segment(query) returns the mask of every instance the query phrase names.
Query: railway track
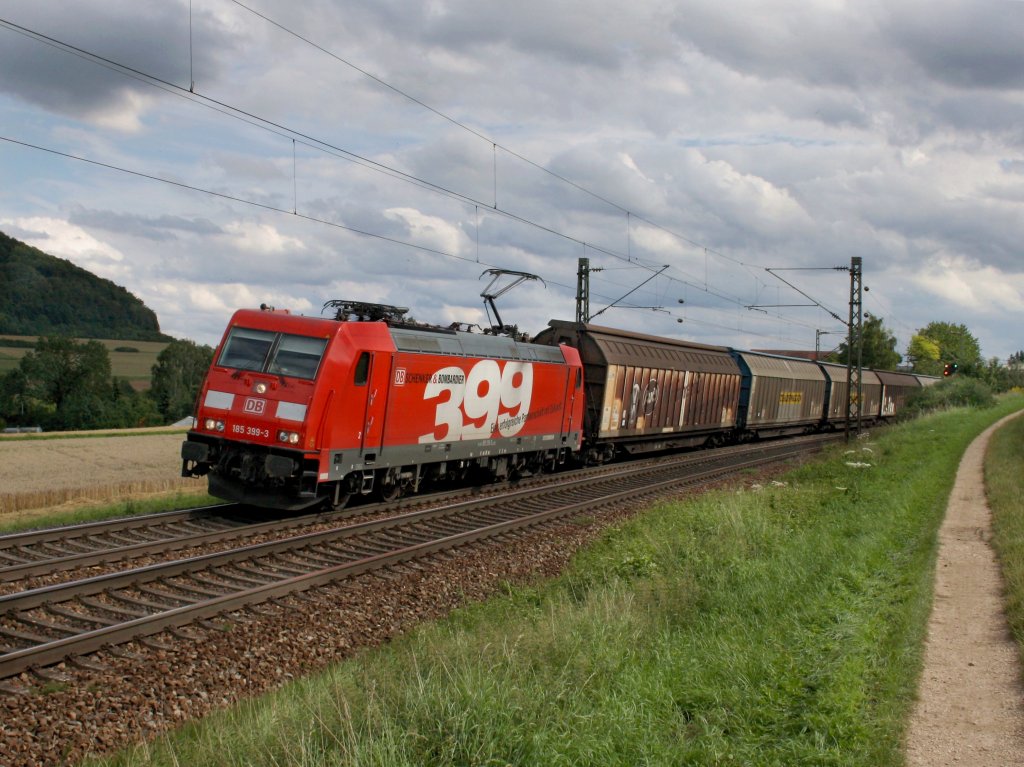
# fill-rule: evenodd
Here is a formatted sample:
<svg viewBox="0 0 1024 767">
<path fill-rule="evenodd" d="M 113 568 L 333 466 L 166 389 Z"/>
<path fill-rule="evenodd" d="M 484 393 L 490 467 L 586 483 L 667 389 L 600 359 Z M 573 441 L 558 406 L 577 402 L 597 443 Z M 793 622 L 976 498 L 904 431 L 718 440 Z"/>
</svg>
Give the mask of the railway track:
<svg viewBox="0 0 1024 767">
<path fill-rule="evenodd" d="M 336 581 L 432 556 L 445 550 L 543 524 L 595 507 L 634 502 L 683 487 L 712 481 L 745 468 L 783 460 L 822 446 L 821 438 L 767 443 L 745 448 L 692 454 L 675 460 L 620 465 L 596 475 L 562 475 L 554 482 L 363 522 L 343 525 L 230 549 L 0 596 L 0 679 L 84 655 L 197 622 L 230 619 L 231 612 Z M 204 530 L 196 534 L 204 538 L 212 533 Z"/>
<path fill-rule="evenodd" d="M 318 521 L 331 522 L 345 515 L 326 513 L 254 521 L 252 510 L 237 504 L 220 505 L 0 536 L 0 582 L 8 582 L 40 575 L 51 575 L 72 569 L 127 560 L 149 555 L 162 554 L 212 543 L 220 543 L 302 527 Z"/>
<path fill-rule="evenodd" d="M 505 491 L 502 484 L 469 490 L 464 489 L 413 496 L 396 503 L 362 504 L 335 511 L 325 511 L 299 516 L 284 516 L 236 504 L 225 504 L 88 523 L 0 536 L 0 585 L 0 594 L 20 580 L 35 577 L 55 578 L 62 574 L 100 565 L 108 566 L 144 557 L 160 558 L 185 549 L 204 548 L 224 548 L 232 542 L 259 538 L 310 525 L 330 525 L 346 519 L 410 509 L 423 508 L 481 494 L 499 494 Z M 518 485 L 524 487 L 558 484 L 565 474 L 544 474 L 521 481 Z M 711 453 L 695 452 L 669 459 L 694 466 L 710 459 Z M 613 465 L 585 469 L 574 476 L 596 477 L 615 469 Z M 665 457 L 635 462 L 636 466 L 664 463 Z M 748 450 L 741 447 L 724 450 Z"/>
</svg>

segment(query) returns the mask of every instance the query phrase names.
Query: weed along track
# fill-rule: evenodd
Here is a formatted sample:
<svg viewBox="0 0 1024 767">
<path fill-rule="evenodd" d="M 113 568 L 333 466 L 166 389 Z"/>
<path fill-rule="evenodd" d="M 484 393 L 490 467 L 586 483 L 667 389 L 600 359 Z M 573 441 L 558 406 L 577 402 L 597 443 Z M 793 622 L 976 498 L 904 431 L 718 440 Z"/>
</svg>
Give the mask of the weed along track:
<svg viewBox="0 0 1024 767">
<path fill-rule="evenodd" d="M 742 469 L 785 459 L 822 444 L 819 439 L 711 454 L 617 469 L 595 477 L 563 479 L 559 482 L 370 521 L 281 538 L 226 550 L 23 591 L 0 597 L 0 678 L 7 678 L 191 624 L 220 620 L 233 612 L 341 580 L 351 579 L 425 559 L 451 549 L 549 523 L 562 517 L 604 506 L 634 502 L 681 487 L 711 481 Z M 215 533 L 203 530 L 195 535 L 204 539 Z M 180 549 L 179 537 L 167 545 Z"/>
</svg>

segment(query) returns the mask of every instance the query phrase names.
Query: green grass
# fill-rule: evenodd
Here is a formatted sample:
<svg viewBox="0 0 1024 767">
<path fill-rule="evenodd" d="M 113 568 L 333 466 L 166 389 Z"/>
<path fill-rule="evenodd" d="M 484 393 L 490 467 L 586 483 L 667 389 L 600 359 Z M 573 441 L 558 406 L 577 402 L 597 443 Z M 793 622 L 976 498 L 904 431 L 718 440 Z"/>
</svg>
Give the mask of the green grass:
<svg viewBox="0 0 1024 767">
<path fill-rule="evenodd" d="M 177 492 L 169 495 L 140 499 L 132 499 L 112 504 L 83 507 L 74 511 L 61 511 L 19 520 L 15 522 L 0 523 L 0 534 L 19 532 L 31 529 L 38 529 L 91 522 L 117 518 L 218 504 L 224 502 L 205 493 L 191 493 Z"/>
<path fill-rule="evenodd" d="M 1022 650 L 1024 660 L 1024 416 L 1005 424 L 993 436 L 985 460 L 985 476 L 986 492 L 993 514 L 994 545 L 998 554 L 1006 589 L 1006 610 L 1012 633 Z"/>
<path fill-rule="evenodd" d="M 98 341 L 107 348 L 110 358 L 113 376 L 148 385 L 151 377 L 151 369 L 161 351 L 168 346 L 167 342 L 102 339 Z M 0 374 L 19 366 L 21 358 L 33 349 L 21 346 L 20 342 L 35 342 L 37 337 L 23 336 L 0 336 Z M 136 348 L 137 352 L 116 351 L 116 348 Z M 9 346 L 4 343 L 13 340 L 19 346 Z"/>
<path fill-rule="evenodd" d="M 782 485 L 712 493 L 691 502 L 664 504 L 612 530 L 576 558 L 568 574 L 548 583 L 508 585 L 504 596 L 470 607 L 303 681 L 190 725 L 170 737 L 129 750 L 102 764 L 139 765 L 857 765 L 902 765 L 902 738 L 921 665 L 923 639 L 930 606 L 937 533 L 961 454 L 972 439 L 1001 415 L 1024 406 L 1020 395 L 984 411 L 952 411 L 875 433 L 871 440 L 790 473 Z"/>
</svg>

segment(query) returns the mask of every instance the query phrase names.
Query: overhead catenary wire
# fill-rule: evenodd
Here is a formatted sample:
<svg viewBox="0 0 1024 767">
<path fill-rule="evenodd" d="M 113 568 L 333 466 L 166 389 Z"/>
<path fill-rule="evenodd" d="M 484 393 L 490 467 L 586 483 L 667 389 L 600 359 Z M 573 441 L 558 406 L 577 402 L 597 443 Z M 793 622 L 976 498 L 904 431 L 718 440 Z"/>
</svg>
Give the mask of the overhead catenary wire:
<svg viewBox="0 0 1024 767">
<path fill-rule="evenodd" d="M 492 206 L 464 194 L 338 146 L 330 142 L 286 126 L 230 104 L 195 91 L 193 81 L 188 89 L 172 82 L 0 17 L 0 26 L 148 85 L 202 104 L 216 112 L 239 120 L 315 150 L 322 151 L 419 186 L 443 194 L 467 204 L 484 205 L 500 215 L 582 245 L 582 240 L 503 209 L 497 203 L 497 154 L 498 149 L 624 213 L 631 213 L 622 206 L 500 144 L 355 65 L 239 2 L 231 0 L 237 5 L 259 17 L 404 97 L 491 144 L 494 154 L 494 185 Z M 639 220 L 687 243 L 746 267 L 751 266 L 686 238 L 642 216 L 632 214 Z M 587 243 L 593 249 L 611 257 L 637 263 L 641 261 L 612 249 Z M 666 279 L 682 282 L 671 275 L 662 275 Z M 735 297 L 731 299 L 739 305 L 743 299 Z"/>
<path fill-rule="evenodd" d="M 474 262 L 471 258 L 387 236 L 302 213 L 296 213 L 288 209 L 232 195 L 108 163 L 87 158 L 5 136 L 0 135 L 2 141 L 110 170 L 196 192 L 276 213 L 282 214 L 344 230 L 353 233 L 432 254 L 456 259 L 468 262 Z"/>
<path fill-rule="evenodd" d="M 466 262 L 488 266 L 495 265 L 438 249 L 425 246 L 302 213 L 295 213 L 287 209 L 196 186 L 146 173 L 48 148 L 0 135 L 1 141 L 140 178 L 169 185 L 189 191 L 208 195 L 232 202 L 250 206 L 271 212 L 295 217 L 312 223 L 319 224 L 426 253 Z M 748 335 L 767 338 L 781 338 L 754 329 L 741 327 L 739 321 L 734 325 L 687 317 L 685 323 L 734 332 L 742 332 Z M 548 279 L 548 284 L 562 288 L 568 292 L 574 291 L 574 286 Z M 630 309 L 647 308 L 627 303 L 617 304 L 615 308 Z M 609 295 L 594 291 L 592 296 L 610 301 Z M 721 312 L 714 308 L 707 308 L 711 312 Z M 789 324 L 794 324 L 785 318 L 780 319 Z M 666 311 L 672 316 L 678 316 L 670 311 Z"/>
<path fill-rule="evenodd" d="M 263 13 L 252 8 L 239 0 L 229 0 L 234 4 L 285 33 L 325 54 L 398 95 L 427 110 L 453 125 L 490 144 L 495 154 L 498 149 L 556 179 L 626 214 L 628 218 L 633 217 L 674 237 L 685 243 L 737 265 L 753 266 L 693 240 L 663 225 L 656 223 L 620 204 L 538 163 L 462 122 L 443 111 L 436 108 L 339 55 Z M 497 177 L 495 160 L 495 206 L 497 206 Z"/>
<path fill-rule="evenodd" d="M 748 269 L 754 266 L 725 255 L 658 224 L 490 139 L 481 133 L 410 95 L 238 1 L 232 0 L 238 6 L 311 45 L 411 101 L 491 144 L 494 161 L 494 183 L 492 211 L 509 219 L 584 246 L 613 258 L 620 259 L 653 271 L 652 267 L 633 257 L 631 250 L 631 222 L 633 218 L 667 233 L 681 241 L 716 256 Z M 626 254 L 588 242 L 553 228 L 498 207 L 497 161 L 498 149 L 626 214 L 627 218 Z M 293 129 L 227 103 L 196 92 L 194 81 L 191 14 L 191 1 L 189 11 L 189 88 L 185 89 L 178 85 L 1 18 L 0 25 L 55 48 L 92 62 L 151 86 L 201 104 L 217 112 L 291 140 L 293 152 L 293 206 L 292 215 L 431 253 L 469 260 L 456 255 L 307 215 L 299 214 L 297 204 L 297 175 L 296 144 L 327 153 L 450 197 L 466 204 L 472 204 L 477 214 L 482 201 L 350 151 L 324 140 Z M 24 146 L 167 183 L 279 212 L 290 212 L 275 207 L 130 170 L 13 139 L 4 139 Z M 739 306 L 743 299 L 710 288 L 706 263 L 704 284 L 663 274 L 663 279 L 693 288 Z M 781 321 L 802 324 L 780 316 Z M 479 240 L 477 236 L 477 256 L 479 262 Z"/>
</svg>

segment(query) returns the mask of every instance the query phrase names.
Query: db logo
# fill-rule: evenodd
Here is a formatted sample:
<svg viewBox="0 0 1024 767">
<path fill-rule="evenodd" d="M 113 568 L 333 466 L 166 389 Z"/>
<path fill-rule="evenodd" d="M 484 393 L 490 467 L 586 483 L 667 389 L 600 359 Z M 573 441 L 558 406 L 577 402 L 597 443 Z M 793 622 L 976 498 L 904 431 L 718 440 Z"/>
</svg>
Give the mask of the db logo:
<svg viewBox="0 0 1024 767">
<path fill-rule="evenodd" d="M 397 368 L 395 372 L 395 386 L 403 386 L 406 382 L 406 369 L 402 368 Z"/>
<path fill-rule="evenodd" d="M 259 415 L 264 414 L 266 406 L 266 400 L 257 398 L 250 397 L 245 400 L 243 408 L 244 413 Z"/>
</svg>

